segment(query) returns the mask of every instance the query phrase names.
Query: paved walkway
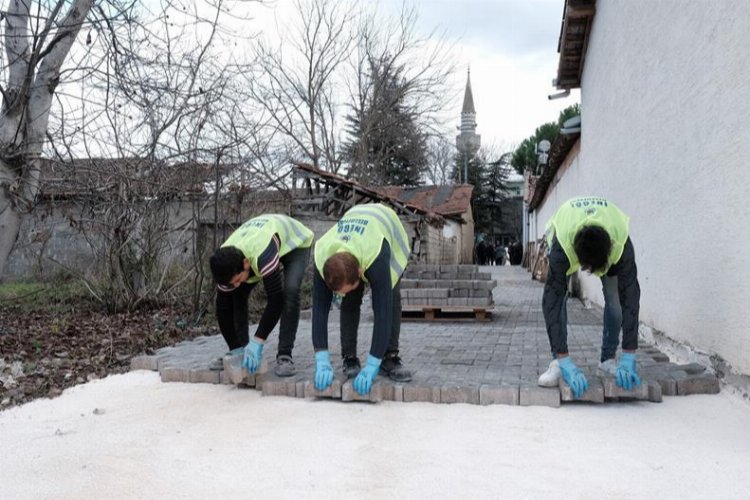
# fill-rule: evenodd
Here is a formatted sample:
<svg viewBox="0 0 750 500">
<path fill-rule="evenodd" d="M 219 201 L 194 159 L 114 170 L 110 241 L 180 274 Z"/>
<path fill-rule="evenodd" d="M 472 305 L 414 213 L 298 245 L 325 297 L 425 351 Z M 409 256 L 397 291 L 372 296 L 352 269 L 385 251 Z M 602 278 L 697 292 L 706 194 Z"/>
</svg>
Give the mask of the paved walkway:
<svg viewBox="0 0 750 500">
<path fill-rule="evenodd" d="M 494 291 L 495 309 L 492 322 L 483 323 L 442 323 L 404 322 L 401 334 L 401 355 L 405 365 L 413 371 L 413 382 L 398 385 L 382 377 L 378 378 L 369 400 L 426 401 L 437 403 L 508 404 L 556 406 L 572 399 L 567 385 L 552 389 L 538 387 L 536 382 L 539 374 L 546 370 L 550 359 L 549 347 L 541 307 L 543 285 L 531 279 L 525 268 L 507 267 L 483 267 L 482 271 L 491 272 L 498 284 Z M 304 318 L 300 323 L 294 356 L 298 372 L 295 377 L 280 379 L 272 373 L 278 335 L 274 330 L 264 351 L 268 366 L 256 377 L 246 377 L 237 368 L 238 359 L 225 358 L 225 372 L 210 372 L 207 367 L 209 362 L 223 354 L 226 348 L 221 336 L 205 337 L 159 350 L 155 355 L 133 358 L 132 369 L 158 369 L 164 381 L 211 383 L 239 383 L 262 390 L 264 395 L 281 395 L 298 397 L 329 396 L 347 401 L 361 399 L 341 375 L 338 312 L 332 310 L 329 337 L 331 356 L 338 377 L 332 388 L 324 394 L 316 393 L 310 383 L 314 370 L 310 321 Z M 653 346 L 641 343 L 639 350 L 639 370 L 645 383 L 628 393 L 616 387 L 612 378 L 597 372 L 601 339 L 601 308 L 585 309 L 578 300 L 568 300 L 569 344 L 574 361 L 586 372 L 591 386 L 582 399 L 591 402 L 615 401 L 621 399 L 641 399 L 659 402 L 663 395 L 685 395 L 697 393 L 715 393 L 719 391 L 719 380 L 698 364 L 678 365 L 669 362 L 669 358 Z M 369 347 L 372 327 L 371 316 L 363 314 L 359 344 L 360 358 L 365 359 Z"/>
</svg>

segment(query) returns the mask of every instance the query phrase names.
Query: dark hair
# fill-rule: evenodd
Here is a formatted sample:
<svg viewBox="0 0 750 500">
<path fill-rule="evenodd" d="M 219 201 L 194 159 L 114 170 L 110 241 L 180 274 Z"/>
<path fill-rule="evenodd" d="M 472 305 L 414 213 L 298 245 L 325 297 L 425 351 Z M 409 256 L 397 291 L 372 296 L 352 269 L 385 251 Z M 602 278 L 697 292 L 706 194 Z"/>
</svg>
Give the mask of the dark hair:
<svg viewBox="0 0 750 500">
<path fill-rule="evenodd" d="M 326 260 L 323 267 L 323 277 L 330 290 L 337 291 L 345 285 L 351 285 L 355 283 L 359 280 L 359 264 L 356 258 L 351 254 L 347 252 L 338 252 Z"/>
<path fill-rule="evenodd" d="M 599 226 L 592 225 L 582 227 L 575 236 L 573 246 L 576 254 L 583 270 L 594 272 L 604 270 L 608 262 L 609 255 L 612 247 L 612 243 L 609 235 L 605 229 Z"/>
<path fill-rule="evenodd" d="M 244 262 L 245 256 L 238 248 L 231 246 L 218 248 L 210 259 L 210 266 L 213 277 L 217 284 L 222 285 L 228 285 L 234 276 L 244 271 Z"/>
</svg>

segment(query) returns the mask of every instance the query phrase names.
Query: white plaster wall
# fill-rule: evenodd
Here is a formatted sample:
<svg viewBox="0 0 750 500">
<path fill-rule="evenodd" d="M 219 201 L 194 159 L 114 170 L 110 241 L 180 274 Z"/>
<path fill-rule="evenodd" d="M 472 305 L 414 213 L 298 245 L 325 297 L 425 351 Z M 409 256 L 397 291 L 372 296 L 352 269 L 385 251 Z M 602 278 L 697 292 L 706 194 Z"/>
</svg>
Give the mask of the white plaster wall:
<svg viewBox="0 0 750 500">
<path fill-rule="evenodd" d="M 564 199 L 580 194 L 605 195 L 631 216 L 631 235 L 635 246 L 642 294 L 640 319 L 679 341 L 724 357 L 739 373 L 750 374 L 750 218 L 747 207 L 750 184 L 750 1 L 738 0 L 708 2 L 611 0 L 598 2 L 582 80 L 582 133 L 580 153 L 536 215 L 539 220 L 536 235 L 540 236 L 547 219 Z M 601 304 L 598 279 L 584 280 L 587 295 Z"/>
</svg>

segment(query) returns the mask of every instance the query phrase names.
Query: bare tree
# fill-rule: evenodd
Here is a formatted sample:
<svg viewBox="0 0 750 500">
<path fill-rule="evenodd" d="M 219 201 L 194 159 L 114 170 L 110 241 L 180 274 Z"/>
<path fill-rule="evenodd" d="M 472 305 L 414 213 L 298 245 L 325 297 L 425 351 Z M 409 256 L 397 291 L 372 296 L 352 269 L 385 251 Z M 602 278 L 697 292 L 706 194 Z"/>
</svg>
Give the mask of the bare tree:
<svg viewBox="0 0 750 500">
<path fill-rule="evenodd" d="M 428 143 L 428 167 L 425 173 L 426 180 L 435 185 L 443 185 L 451 182 L 450 178 L 450 174 L 455 162 L 456 148 L 454 144 L 442 137 L 437 135 L 432 137 Z"/>
<path fill-rule="evenodd" d="M 267 42 L 258 44 L 255 55 L 260 68 L 258 72 L 248 76 L 247 83 L 256 102 L 263 107 L 270 125 L 283 133 L 293 144 L 297 158 L 301 155 L 316 167 L 336 172 L 341 164 L 336 149 L 336 118 L 338 114 L 334 97 L 336 93 L 336 72 L 349 56 L 354 41 L 350 28 L 355 18 L 354 7 L 334 0 L 295 0 L 297 19 L 280 32 L 286 33 L 276 47 Z"/>
<path fill-rule="evenodd" d="M 18 236 L 23 216 L 31 210 L 38 192 L 42 154 L 53 97 L 61 77 L 61 70 L 75 40 L 92 8 L 93 0 L 59 0 L 46 8 L 47 4 L 38 2 L 32 15 L 32 0 L 10 0 L 3 15 L 5 22 L 3 37 L 6 57 L 3 66 L 5 74 L 1 90 L 3 99 L 0 117 L 0 273 Z"/>
</svg>

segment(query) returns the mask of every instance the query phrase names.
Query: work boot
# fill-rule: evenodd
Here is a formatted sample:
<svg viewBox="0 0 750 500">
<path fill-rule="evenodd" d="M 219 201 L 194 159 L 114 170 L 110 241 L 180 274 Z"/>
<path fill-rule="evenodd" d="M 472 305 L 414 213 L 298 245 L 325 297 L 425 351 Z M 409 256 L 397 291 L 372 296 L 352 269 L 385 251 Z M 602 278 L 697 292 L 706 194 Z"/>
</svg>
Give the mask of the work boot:
<svg viewBox="0 0 750 500">
<path fill-rule="evenodd" d="M 343 358 L 343 372 L 347 379 L 352 379 L 356 377 L 359 373 L 361 369 L 361 365 L 359 359 L 355 356 L 348 356 Z"/>
<path fill-rule="evenodd" d="M 611 375 L 615 375 L 617 370 L 617 366 L 616 359 L 612 358 L 599 363 L 598 369 L 607 374 Z"/>
<path fill-rule="evenodd" d="M 276 359 L 276 365 L 274 369 L 275 376 L 284 377 L 288 377 L 292 376 L 296 374 L 296 369 L 291 356 L 289 355 L 279 355 Z"/>
<path fill-rule="evenodd" d="M 386 375 L 391 379 L 397 382 L 408 382 L 412 380 L 412 376 L 411 371 L 405 368 L 401 362 L 401 358 L 396 354 L 386 354 L 380 366 L 380 372 L 382 375 Z"/>
<path fill-rule="evenodd" d="M 551 361 L 548 368 L 544 373 L 539 376 L 538 383 L 539 386 L 548 387 L 557 387 L 559 384 L 559 380 L 561 376 L 561 371 L 559 367 L 558 360 L 556 359 Z"/>
</svg>

